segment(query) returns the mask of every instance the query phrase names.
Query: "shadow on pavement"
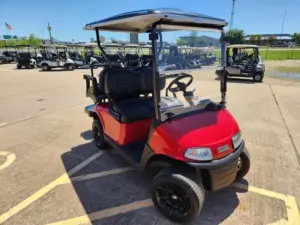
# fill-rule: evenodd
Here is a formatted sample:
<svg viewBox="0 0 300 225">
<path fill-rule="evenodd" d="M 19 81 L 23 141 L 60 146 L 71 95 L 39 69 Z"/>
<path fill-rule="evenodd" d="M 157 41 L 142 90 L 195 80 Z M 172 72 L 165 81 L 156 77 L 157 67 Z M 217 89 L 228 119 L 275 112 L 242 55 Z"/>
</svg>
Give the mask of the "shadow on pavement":
<svg viewBox="0 0 300 225">
<path fill-rule="evenodd" d="M 251 79 L 237 78 L 227 78 L 227 82 L 230 83 L 235 83 L 250 84 L 254 84 L 258 83 L 259 85 L 259 82 L 255 82 Z M 219 81 L 219 80 L 217 77 L 215 80 Z"/>
<path fill-rule="evenodd" d="M 174 224 L 161 215 L 152 204 L 150 199 L 149 188 L 153 175 L 150 173 L 132 170 L 120 173 L 107 174 L 110 171 L 122 168 L 131 167 L 121 156 L 110 149 L 106 149 L 102 155 L 91 162 L 86 167 L 69 177 L 74 189 L 86 213 L 93 224 L 105 225 L 118 224 L 141 224 L 145 225 L 160 224 Z M 218 224 L 227 219 L 235 210 L 239 204 L 239 200 L 237 196 L 237 189 L 233 188 L 228 188 L 221 191 L 206 194 L 206 201 L 199 217 L 196 221 L 191 222 L 190 224 Z M 68 171 L 81 163 L 90 157 L 99 152 L 92 141 L 72 148 L 71 151 L 64 153 L 61 157 L 66 170 Z M 90 134 L 91 133 L 87 131 L 80 134 L 89 140 Z M 107 175 L 102 176 L 103 172 Z M 88 176 L 86 174 L 94 174 Z"/>
<path fill-rule="evenodd" d="M 80 138 L 81 137 L 85 140 L 92 140 L 93 138 L 93 134 L 92 130 L 88 130 L 83 132 L 80 134 Z"/>
</svg>

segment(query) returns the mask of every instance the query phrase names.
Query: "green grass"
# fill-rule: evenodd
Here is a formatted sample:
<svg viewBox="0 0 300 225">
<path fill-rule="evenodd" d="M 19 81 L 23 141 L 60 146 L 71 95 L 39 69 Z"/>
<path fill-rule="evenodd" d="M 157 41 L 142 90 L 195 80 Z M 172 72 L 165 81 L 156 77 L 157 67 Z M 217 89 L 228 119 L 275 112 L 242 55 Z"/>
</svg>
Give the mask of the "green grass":
<svg viewBox="0 0 300 225">
<path fill-rule="evenodd" d="M 268 50 L 268 52 L 265 48 L 264 50 L 260 50 L 260 54 L 264 60 L 299 60 L 300 58 L 300 49 L 282 50 Z"/>
</svg>

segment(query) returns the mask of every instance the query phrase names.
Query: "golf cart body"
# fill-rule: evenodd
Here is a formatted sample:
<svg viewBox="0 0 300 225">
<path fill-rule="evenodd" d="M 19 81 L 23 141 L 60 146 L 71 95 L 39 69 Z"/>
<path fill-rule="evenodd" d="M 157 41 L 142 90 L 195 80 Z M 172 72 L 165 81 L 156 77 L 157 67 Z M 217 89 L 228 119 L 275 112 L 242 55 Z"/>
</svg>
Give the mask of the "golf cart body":
<svg viewBox="0 0 300 225">
<path fill-rule="evenodd" d="M 172 9 L 158 9 L 156 10 L 144 10 L 126 13 L 85 25 L 86 30 L 95 30 L 99 47 L 107 61 L 107 65 L 103 69 L 99 75 L 99 81 L 93 75 L 83 75 L 86 82 L 86 95 L 92 99 L 95 104 L 85 107 L 85 112 L 94 120 L 92 128 L 96 145 L 102 149 L 107 143 L 113 147 L 131 163 L 139 169 L 159 168 L 163 170 L 154 178 L 151 189 L 152 199 L 156 207 L 166 216 L 174 221 L 184 223 L 196 217 L 201 210 L 205 198 L 204 190 L 213 191 L 226 187 L 245 175 L 249 169 L 248 157 L 241 159 L 243 163 L 243 169 L 239 170 L 239 159 L 247 154 L 238 124 L 226 108 L 226 72 L 224 67 L 220 84 L 221 88 L 221 102 L 215 102 L 210 99 L 206 99 L 204 95 L 194 96 L 195 89 L 202 84 L 196 78 L 203 69 L 195 67 L 178 67 L 162 70 L 159 64 L 165 34 L 171 31 L 208 29 L 219 32 L 224 36 L 223 27 L 227 25 L 226 21 L 216 18 L 195 13 L 190 13 Z M 111 63 L 100 43 L 99 30 L 144 33 L 149 33 L 153 55 L 152 63 L 135 69 L 116 66 Z M 200 91 L 212 89 L 203 84 Z M 175 63 L 166 61 L 166 65 L 172 65 Z M 182 197 L 182 191 L 188 198 Z M 168 57 L 177 57 L 173 55 Z"/>
<path fill-rule="evenodd" d="M 76 45 L 67 45 L 67 52 L 69 56 L 70 59 L 73 60 L 76 66 L 76 68 L 77 68 L 81 67 L 85 65 L 85 59 L 81 54 L 79 50 L 80 46 Z"/>
<path fill-rule="evenodd" d="M 141 66 L 140 57 L 138 53 L 139 53 L 139 48 L 140 46 L 136 44 L 126 44 L 128 45 L 124 45 L 124 51 L 125 57 L 124 59 L 125 67 L 133 68 L 135 67 L 139 67 Z"/>
<path fill-rule="evenodd" d="M 121 67 L 125 67 L 124 62 L 125 64 L 125 58 L 124 49 L 122 45 L 117 43 L 103 43 L 103 49 L 105 49 L 107 59 L 111 62 L 110 63 L 114 64 L 115 66 L 118 65 Z"/>
<path fill-rule="evenodd" d="M 141 62 L 142 66 L 146 66 L 149 65 L 152 61 L 153 56 L 152 53 L 151 45 L 142 45 L 144 46 L 140 46 L 140 50 Z"/>
<path fill-rule="evenodd" d="M 22 68 L 31 69 L 35 68 L 37 66 L 36 55 L 37 57 L 36 49 L 35 47 L 28 45 L 16 45 L 17 53 L 17 68 L 20 69 Z"/>
<path fill-rule="evenodd" d="M 4 49 L 4 51 L 2 52 L 5 57 L 6 57 L 6 63 L 10 63 L 16 61 L 17 55 L 17 51 L 15 51 L 15 46 L 5 46 Z"/>
<path fill-rule="evenodd" d="M 229 73 L 228 76 L 233 77 L 252 78 L 254 82 L 260 82 L 264 79 L 265 67 L 264 62 L 262 58 L 259 53 L 259 46 L 255 45 L 245 45 L 239 44 L 241 45 L 230 45 L 226 47 L 226 65 L 228 68 Z M 221 72 L 218 71 L 217 75 Z M 230 72 L 229 70 L 230 67 Z"/>
<path fill-rule="evenodd" d="M 61 45 L 43 45 L 45 52 L 43 59 L 40 64 L 41 67 L 43 71 L 48 71 L 52 69 L 53 68 L 63 68 L 69 70 L 73 70 L 77 67 L 75 63 L 72 59 L 71 60 L 67 51 L 67 46 Z"/>
<path fill-rule="evenodd" d="M 95 43 L 88 43 L 90 44 L 85 44 L 83 45 L 84 49 L 84 53 L 85 65 L 93 65 L 98 64 L 104 62 L 103 56 L 95 54 L 95 48 L 97 48 L 97 44 Z"/>
</svg>

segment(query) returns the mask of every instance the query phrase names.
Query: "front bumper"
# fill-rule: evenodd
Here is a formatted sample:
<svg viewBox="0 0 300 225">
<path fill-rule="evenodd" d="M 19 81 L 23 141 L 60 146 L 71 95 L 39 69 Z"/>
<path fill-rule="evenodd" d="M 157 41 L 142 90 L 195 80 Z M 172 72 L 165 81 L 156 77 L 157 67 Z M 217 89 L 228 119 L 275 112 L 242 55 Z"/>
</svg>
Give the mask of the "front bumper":
<svg viewBox="0 0 300 225">
<path fill-rule="evenodd" d="M 214 191 L 219 190 L 228 186 L 234 182 L 238 171 L 238 160 L 245 147 L 244 140 L 239 147 L 235 151 L 229 155 L 221 159 L 215 160 L 210 162 L 192 163 L 187 163 L 196 169 L 202 176 L 203 182 L 209 191 Z"/>
<path fill-rule="evenodd" d="M 94 109 L 95 105 L 93 104 L 91 105 L 89 105 L 85 107 L 84 111 L 89 117 L 93 117 L 94 113 Z"/>
</svg>

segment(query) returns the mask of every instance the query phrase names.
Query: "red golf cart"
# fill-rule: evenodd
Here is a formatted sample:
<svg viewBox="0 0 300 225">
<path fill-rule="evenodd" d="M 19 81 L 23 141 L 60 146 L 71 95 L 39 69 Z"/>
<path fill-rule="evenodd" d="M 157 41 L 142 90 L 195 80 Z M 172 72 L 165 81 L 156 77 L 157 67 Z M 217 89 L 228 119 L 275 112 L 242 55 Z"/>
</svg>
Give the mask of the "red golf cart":
<svg viewBox="0 0 300 225">
<path fill-rule="evenodd" d="M 250 167 L 250 159 L 243 140 L 238 124 L 225 106 L 226 101 L 227 77 L 226 67 L 223 68 L 220 84 L 221 94 L 221 102 L 208 99 L 198 99 L 201 82 L 198 75 L 204 68 L 198 68 L 162 70 L 158 66 L 165 36 L 169 37 L 174 35 L 164 35 L 171 31 L 188 30 L 210 30 L 219 32 L 224 37 L 223 27 L 228 24 L 224 20 L 195 13 L 191 13 L 170 9 L 136 11 L 118 15 L 85 25 L 85 30 L 95 30 L 98 44 L 106 63 L 102 64 L 103 68 L 99 75 L 99 79 L 93 75 L 93 68 L 90 75 L 84 75 L 87 96 L 92 98 L 95 103 L 86 107 L 85 111 L 93 120 L 92 127 L 95 144 L 102 149 L 108 145 L 116 149 L 131 163 L 139 169 L 149 169 L 154 168 L 160 170 L 155 177 L 151 186 L 151 193 L 154 204 L 163 215 L 176 222 L 184 223 L 197 217 L 201 211 L 205 198 L 205 191 L 215 191 L 229 186 L 246 175 Z M 152 43 L 153 60 L 150 64 L 142 65 L 138 68 L 127 68 L 111 63 L 100 43 L 99 30 L 124 32 L 149 33 L 149 39 Z M 225 66 L 225 46 L 222 42 L 222 61 Z M 207 89 L 207 85 L 203 85 L 202 89 Z"/>
</svg>

